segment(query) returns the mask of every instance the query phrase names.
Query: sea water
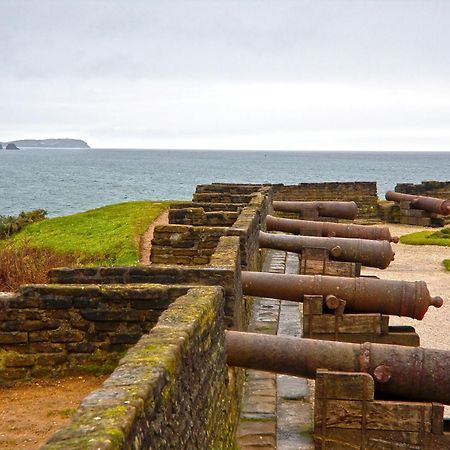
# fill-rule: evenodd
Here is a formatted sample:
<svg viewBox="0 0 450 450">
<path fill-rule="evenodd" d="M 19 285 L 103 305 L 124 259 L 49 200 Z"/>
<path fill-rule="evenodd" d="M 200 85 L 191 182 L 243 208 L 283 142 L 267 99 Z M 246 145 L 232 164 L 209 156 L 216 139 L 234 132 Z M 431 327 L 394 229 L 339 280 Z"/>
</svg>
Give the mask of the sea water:
<svg viewBox="0 0 450 450">
<path fill-rule="evenodd" d="M 307 182 L 346 181 L 377 181 L 379 197 L 383 197 L 386 191 L 394 188 L 397 183 L 408 182 L 418 183 L 424 180 L 450 181 L 450 152 L 339 152 L 243 151 L 143 150 L 123 149 L 29 149 L 14 151 L 0 150 L 0 215 L 12 215 L 24 210 L 43 208 L 52 216 L 60 216 L 117 202 L 146 199 L 153 200 L 173 199 L 180 200 L 190 200 L 197 184 L 217 182 L 262 183 L 262 182 L 292 184 Z"/>
</svg>

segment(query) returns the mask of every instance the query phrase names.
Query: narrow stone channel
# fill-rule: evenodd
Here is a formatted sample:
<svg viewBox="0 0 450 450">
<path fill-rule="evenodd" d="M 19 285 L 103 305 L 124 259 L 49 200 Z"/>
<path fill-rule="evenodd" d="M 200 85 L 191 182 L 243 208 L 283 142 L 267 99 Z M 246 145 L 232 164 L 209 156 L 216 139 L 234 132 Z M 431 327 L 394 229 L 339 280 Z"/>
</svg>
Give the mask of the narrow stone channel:
<svg viewBox="0 0 450 450">
<path fill-rule="evenodd" d="M 253 370 L 247 370 L 240 420 L 237 434 L 239 447 L 245 449 L 257 448 L 261 450 L 277 449 L 282 450 L 301 450 L 314 449 L 311 435 L 312 423 L 311 405 L 309 401 L 309 388 L 305 379 Z M 253 312 L 248 331 L 267 334 L 301 336 L 301 324 L 299 307 L 298 303 L 265 298 L 256 298 L 253 307 Z M 270 250 L 263 265 L 263 271 L 274 273 L 298 273 L 298 255 L 284 252 Z"/>
</svg>

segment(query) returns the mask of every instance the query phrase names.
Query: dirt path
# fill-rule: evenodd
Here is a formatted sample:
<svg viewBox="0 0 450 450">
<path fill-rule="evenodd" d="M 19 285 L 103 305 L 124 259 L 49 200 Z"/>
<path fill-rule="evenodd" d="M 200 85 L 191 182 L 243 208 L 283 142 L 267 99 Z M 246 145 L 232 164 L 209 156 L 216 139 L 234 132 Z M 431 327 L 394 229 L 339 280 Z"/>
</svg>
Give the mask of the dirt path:
<svg viewBox="0 0 450 450">
<path fill-rule="evenodd" d="M 149 265 L 150 263 L 150 258 L 151 242 L 153 238 L 154 230 L 155 226 L 160 225 L 168 224 L 168 211 L 166 210 L 161 214 L 151 223 L 149 227 L 140 240 L 140 261 L 139 259 L 140 264 Z"/>
<path fill-rule="evenodd" d="M 71 377 L 55 380 L 39 380 L 17 383 L 13 388 L 0 387 L 0 449 L 5 450 L 32 450 L 40 448 L 52 434 L 68 422 L 82 399 L 89 393 L 100 385 L 106 377 L 85 376 L 81 377 Z"/>
<path fill-rule="evenodd" d="M 363 273 L 378 276 L 385 279 L 394 279 L 411 281 L 422 280 L 426 282 L 431 295 L 440 295 L 444 300 L 444 304 L 439 310 L 431 306 L 422 321 L 406 318 L 392 317 L 389 322 L 395 325 L 413 325 L 420 336 L 421 346 L 450 350 L 450 272 L 443 267 L 442 260 L 450 258 L 450 247 L 405 245 L 400 243 L 393 245 L 396 255 L 394 260 L 387 269 L 383 270 L 368 268 L 364 268 Z M 409 233 L 431 229 L 414 226 L 406 225 L 388 224 L 392 234 L 400 236 Z"/>
</svg>

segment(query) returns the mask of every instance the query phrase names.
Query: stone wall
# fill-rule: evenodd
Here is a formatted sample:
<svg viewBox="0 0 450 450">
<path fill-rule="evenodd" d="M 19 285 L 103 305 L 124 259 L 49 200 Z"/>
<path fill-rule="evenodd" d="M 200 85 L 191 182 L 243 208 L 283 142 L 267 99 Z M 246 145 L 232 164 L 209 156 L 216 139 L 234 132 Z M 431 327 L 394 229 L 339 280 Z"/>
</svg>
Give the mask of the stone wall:
<svg viewBox="0 0 450 450">
<path fill-rule="evenodd" d="M 169 224 L 176 224 L 200 226 L 212 227 L 213 226 L 223 226 L 228 227 L 233 225 L 240 213 L 236 211 L 206 211 L 202 208 L 191 208 L 187 207 L 183 208 L 177 208 L 171 207 L 169 211 Z"/>
<path fill-rule="evenodd" d="M 161 316 L 158 324 L 131 349 L 101 388 L 93 392 L 84 399 L 69 425 L 57 432 L 43 448 L 47 450 L 115 449 L 170 448 L 215 449 L 234 449 L 234 437 L 240 397 L 229 380 L 224 349 L 223 298 L 221 288 L 193 288 L 184 296 L 177 299 Z"/>
<path fill-rule="evenodd" d="M 356 201 L 359 210 L 358 215 L 359 218 L 375 218 L 377 215 L 377 209 L 378 199 L 376 182 L 325 182 L 323 183 L 301 183 L 297 185 L 287 185 L 281 184 L 273 185 L 274 196 L 274 200 L 295 201 L 293 200 L 304 201 L 313 201 L 317 200 L 332 201 Z"/>
<path fill-rule="evenodd" d="M 161 225 L 155 227 L 151 250 L 151 254 L 150 258 L 152 263 L 161 264 L 200 265 L 205 265 L 209 264 L 210 257 L 214 252 L 220 238 L 228 233 L 228 227 L 210 227 L 186 225 Z"/>
<path fill-rule="evenodd" d="M 270 209 L 272 200 L 270 188 L 264 188 L 259 191 L 250 195 L 250 199 L 246 206 L 240 210 L 239 214 L 231 226 L 216 226 L 212 227 L 188 225 L 163 225 L 155 227 L 154 236 L 152 241 L 151 258 L 151 263 L 162 264 L 199 265 L 208 265 L 221 236 L 240 236 L 241 260 L 242 268 L 250 270 L 259 270 L 261 261 L 258 240 L 258 234 L 266 216 Z"/>
<path fill-rule="evenodd" d="M 246 203 L 224 203 L 202 202 L 182 202 L 176 203 L 171 204 L 170 208 L 173 209 L 196 208 L 202 208 L 205 212 L 220 211 L 229 211 L 240 212 L 243 207 L 246 206 Z"/>
<path fill-rule="evenodd" d="M 242 291 L 240 271 L 239 237 L 221 237 L 208 265 L 203 266 L 181 265 L 161 265 L 153 264 L 148 266 L 110 267 L 65 268 L 49 270 L 49 278 L 52 283 L 65 284 L 125 284 L 129 286 L 135 284 L 149 283 L 205 286 L 220 286 L 224 289 L 225 297 L 225 325 L 230 328 L 239 329 L 245 329 L 248 315 L 247 307 L 242 297 Z"/>
<path fill-rule="evenodd" d="M 188 291 L 189 286 L 144 284 L 128 285 L 86 285 L 33 285 L 23 286 L 17 294 L 0 299 L 0 383 L 7 383 L 14 380 L 26 378 L 92 372 L 106 372 L 111 371 L 123 351 L 138 341 L 140 337 L 155 326 L 160 315 L 175 299 Z"/>
<path fill-rule="evenodd" d="M 210 202 L 215 203 L 219 202 L 230 203 L 250 203 L 255 194 L 260 193 L 267 195 L 270 195 L 271 188 L 270 185 L 255 184 L 213 183 L 209 185 L 198 185 L 193 196 L 193 202 Z"/>
<path fill-rule="evenodd" d="M 420 184 L 406 183 L 400 183 L 395 186 L 395 191 L 408 194 L 417 195 L 430 196 L 445 199 L 450 199 L 450 181 L 424 181 Z"/>
<path fill-rule="evenodd" d="M 261 190 L 261 188 L 266 185 L 260 184 L 251 184 L 229 183 L 213 183 L 206 185 L 197 185 L 195 193 L 220 193 L 220 192 L 239 195 L 240 194 L 252 194 Z"/>
<path fill-rule="evenodd" d="M 224 192 L 203 192 L 199 193 L 193 193 L 193 202 L 206 202 L 217 203 L 221 202 L 226 203 L 242 203 L 247 204 L 252 198 L 252 194 L 235 194 Z"/>
<path fill-rule="evenodd" d="M 211 197 L 221 192 L 203 192 L 209 198 L 205 203 L 183 202 L 173 207 L 170 219 L 184 223 L 156 227 L 151 266 L 66 268 L 50 270 L 50 285 L 24 286 L 19 294 L 6 296 L 0 308 L 0 383 L 23 378 L 90 372 L 112 373 L 102 387 L 85 398 L 70 424 L 55 434 L 45 449 L 112 448 L 233 448 L 244 375 L 243 369 L 227 368 L 223 344 L 225 327 L 246 330 L 252 300 L 242 296 L 240 266 L 257 271 L 261 262 L 258 233 L 271 206 L 271 187 L 249 187 L 222 186 L 218 189 L 228 192 L 229 200 L 216 201 Z M 162 264 L 155 263 L 160 255 Z"/>
</svg>

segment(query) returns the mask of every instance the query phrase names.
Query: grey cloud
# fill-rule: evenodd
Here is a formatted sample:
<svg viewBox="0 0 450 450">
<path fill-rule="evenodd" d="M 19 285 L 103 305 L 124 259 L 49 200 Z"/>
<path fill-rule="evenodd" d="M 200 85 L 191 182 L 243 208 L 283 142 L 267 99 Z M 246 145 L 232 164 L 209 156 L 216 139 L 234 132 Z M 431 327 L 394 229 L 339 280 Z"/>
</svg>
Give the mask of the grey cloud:
<svg viewBox="0 0 450 450">
<path fill-rule="evenodd" d="M 10 76 L 31 77 L 80 77 L 84 76 L 140 78 L 271 79 L 311 79 L 379 77 L 388 79 L 406 76 L 420 78 L 433 75 L 441 79 L 450 75 L 450 62 L 446 56 L 450 49 L 450 32 L 447 25 L 450 14 L 450 1 L 304 1 L 300 0 L 288 1 L 181 1 L 56 0 L 52 1 L 2 0 L 2 42 L 0 57 L 8 62 L 6 69 Z"/>
</svg>

